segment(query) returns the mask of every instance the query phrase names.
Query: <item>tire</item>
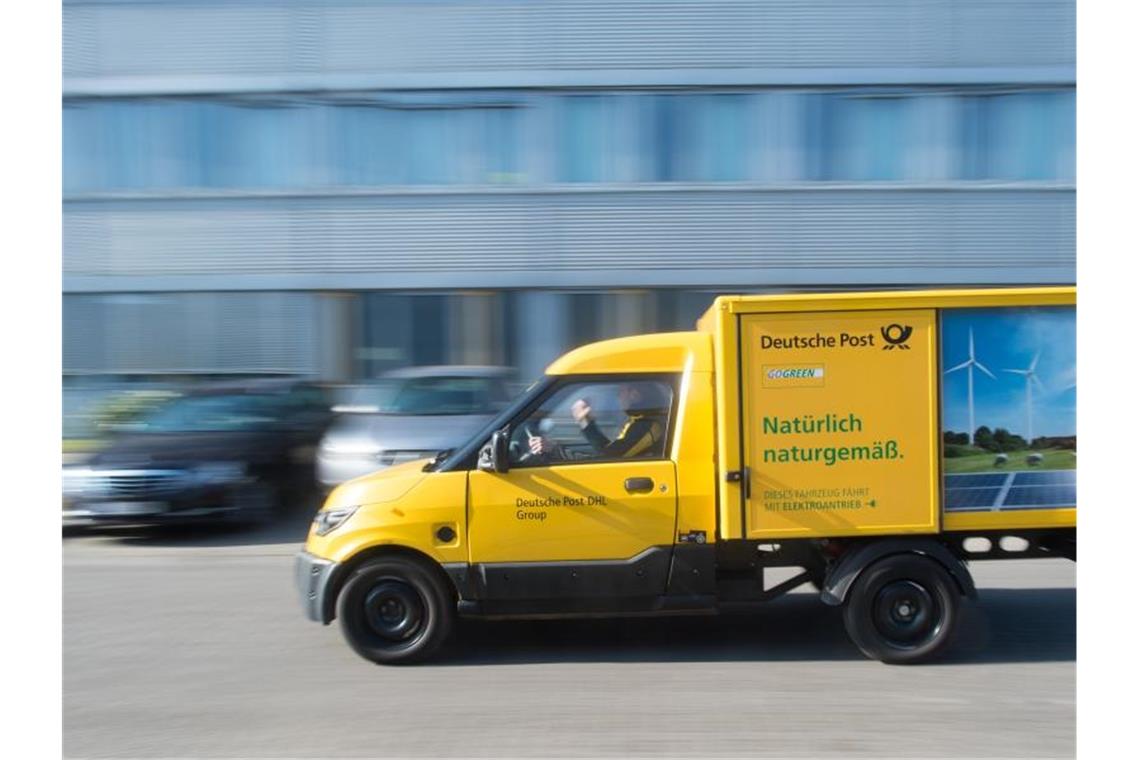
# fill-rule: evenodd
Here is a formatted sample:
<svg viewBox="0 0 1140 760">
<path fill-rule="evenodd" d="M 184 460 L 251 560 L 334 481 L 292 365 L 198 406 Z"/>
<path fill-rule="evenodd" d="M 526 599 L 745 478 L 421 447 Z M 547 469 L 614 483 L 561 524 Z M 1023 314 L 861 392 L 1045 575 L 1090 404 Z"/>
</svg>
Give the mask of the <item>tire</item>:
<svg viewBox="0 0 1140 760">
<path fill-rule="evenodd" d="M 928 661 L 940 655 L 950 643 L 959 617 L 960 593 L 956 583 L 942 565 L 933 560 L 915 554 L 905 554 L 885 558 L 871 565 L 861 573 L 851 590 L 844 608 L 844 621 L 849 637 L 867 657 L 891 664 L 908 664 Z"/>
<path fill-rule="evenodd" d="M 337 597 L 337 615 L 345 638 L 354 651 L 362 657 L 380 664 L 404 664 L 426 660 L 437 650 L 451 632 L 455 615 L 455 597 L 438 572 L 426 562 L 402 556 L 390 556 L 369 561 L 353 571 Z"/>
</svg>

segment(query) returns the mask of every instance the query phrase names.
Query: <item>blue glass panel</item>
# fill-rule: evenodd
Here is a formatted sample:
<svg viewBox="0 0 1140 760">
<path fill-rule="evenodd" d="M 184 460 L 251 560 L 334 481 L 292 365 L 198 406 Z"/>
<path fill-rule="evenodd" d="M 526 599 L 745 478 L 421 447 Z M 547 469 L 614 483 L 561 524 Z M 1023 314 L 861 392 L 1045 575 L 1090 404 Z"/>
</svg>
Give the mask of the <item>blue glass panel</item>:
<svg viewBox="0 0 1140 760">
<path fill-rule="evenodd" d="M 398 112 L 402 118 L 404 143 L 402 180 L 408 184 L 444 184 L 451 181 L 454 164 L 448 160 L 453 154 L 452 125 L 454 115 L 449 109 L 428 108 L 407 110 Z"/>
<path fill-rule="evenodd" d="M 372 186 L 420 184 L 513 182 L 525 176 L 524 145 L 548 152 L 551 179 L 564 182 L 806 180 L 882 181 L 920 179 L 1073 180 L 1076 100 L 1072 89 L 953 95 L 927 90 L 882 93 L 853 89 L 809 92 L 728 92 L 559 95 L 434 92 L 367 95 L 352 102 L 331 99 L 179 98 L 97 99 L 68 101 L 64 116 L 64 186 L 66 191 L 196 187 L 290 188 L 329 184 Z M 517 104 L 549 99 L 556 117 L 548 121 L 523 119 L 524 109 Z M 550 131 L 526 133 L 531 124 Z"/>
<path fill-rule="evenodd" d="M 1055 470 L 1053 471 L 1021 472 L 1016 475 L 1013 483 L 1014 487 L 1027 486 L 1062 485 L 1075 486 L 1076 480 L 1076 470 Z"/>
<path fill-rule="evenodd" d="M 1001 506 L 1006 509 L 1011 508 L 1032 507 L 1041 508 L 1074 506 L 1076 502 L 1076 489 L 1074 485 L 1013 487 L 1009 490 Z"/>
<path fill-rule="evenodd" d="M 905 156 L 911 147 L 911 137 L 908 120 L 909 114 L 909 99 L 897 97 L 844 96 L 835 102 L 837 122 L 831 132 L 834 143 L 835 160 L 830 178 L 868 181 L 904 179 Z"/>
<path fill-rule="evenodd" d="M 1074 176 L 1075 116 L 1075 95 L 1070 91 L 1043 91 L 963 96 L 961 105 L 960 146 L 960 177 L 967 179 L 1033 180 L 1072 180 Z"/>
<path fill-rule="evenodd" d="M 746 179 L 749 155 L 748 129 L 749 125 L 748 103 L 744 95 L 718 94 L 702 97 L 696 102 L 698 123 L 693 151 L 696 159 L 692 179 L 699 181 L 737 181 Z"/>
<path fill-rule="evenodd" d="M 968 474 L 949 474 L 945 476 L 945 485 L 946 489 L 984 487 L 1001 487 L 1009 476 L 1008 473 L 970 473 Z"/>
<path fill-rule="evenodd" d="M 480 144 L 483 175 L 482 182 L 509 182 L 521 179 L 518 153 L 521 140 L 519 125 L 523 112 L 521 108 L 513 107 L 478 109 L 474 112 L 480 117 L 479 127 L 483 137 Z"/>
<path fill-rule="evenodd" d="M 99 145 L 99 129 L 100 125 L 98 108 L 96 104 L 86 103 L 65 107 L 63 111 L 63 186 L 65 192 L 79 192 L 99 189 L 101 182 L 101 164 L 102 152 Z"/>
<path fill-rule="evenodd" d="M 648 179 L 665 182 L 679 180 L 678 156 L 681 130 L 678 121 L 679 107 L 674 96 L 662 95 L 655 98 L 654 107 L 650 111 L 653 115 L 653 142 L 654 146 L 652 164 Z"/>
<path fill-rule="evenodd" d="M 964 488 L 947 490 L 945 494 L 945 509 L 949 511 L 971 509 L 992 508 L 1000 492 L 1001 488 Z"/>
<path fill-rule="evenodd" d="M 802 177 L 806 180 L 832 180 L 835 172 L 833 168 L 835 148 L 833 136 L 833 115 L 835 110 L 835 98 L 832 94 L 801 94 L 801 105 Z"/>
<path fill-rule="evenodd" d="M 604 104 L 601 96 L 588 95 L 564 97 L 561 102 L 562 116 L 559 127 L 558 182 L 597 182 L 603 179 L 605 135 L 606 129 Z"/>
</svg>

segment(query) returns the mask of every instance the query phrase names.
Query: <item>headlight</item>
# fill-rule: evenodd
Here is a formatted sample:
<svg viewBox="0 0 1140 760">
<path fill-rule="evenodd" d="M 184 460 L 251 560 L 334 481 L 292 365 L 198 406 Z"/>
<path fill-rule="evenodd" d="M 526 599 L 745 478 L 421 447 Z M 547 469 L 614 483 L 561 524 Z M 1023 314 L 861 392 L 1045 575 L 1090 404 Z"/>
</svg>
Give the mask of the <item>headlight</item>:
<svg viewBox="0 0 1140 760">
<path fill-rule="evenodd" d="M 204 463 L 194 468 L 193 475 L 200 484 L 209 485 L 217 485 L 229 483 L 243 479 L 245 475 L 245 465 L 235 462 L 218 462 L 214 463 Z"/>
<path fill-rule="evenodd" d="M 68 498 L 85 497 L 96 497 L 106 492 L 107 480 L 98 473 L 84 467 L 85 468 L 64 468 L 63 473 L 63 495 Z"/>
<path fill-rule="evenodd" d="M 62 489 L 64 497 L 73 497 L 81 495 L 83 492 L 84 480 L 78 471 L 63 469 L 62 485 Z"/>
<path fill-rule="evenodd" d="M 350 518 L 359 507 L 352 507 L 329 510 L 319 512 L 314 519 L 315 531 L 317 535 L 324 536 L 337 528 Z"/>
</svg>

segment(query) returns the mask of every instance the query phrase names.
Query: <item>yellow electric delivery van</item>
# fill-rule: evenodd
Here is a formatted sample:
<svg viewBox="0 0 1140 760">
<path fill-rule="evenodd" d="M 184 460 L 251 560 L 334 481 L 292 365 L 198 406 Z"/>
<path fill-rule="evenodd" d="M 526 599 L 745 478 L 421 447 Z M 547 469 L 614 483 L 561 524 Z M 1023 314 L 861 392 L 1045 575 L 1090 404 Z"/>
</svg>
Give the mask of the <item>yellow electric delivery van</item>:
<svg viewBox="0 0 1140 760">
<path fill-rule="evenodd" d="M 692 331 L 602 341 L 570 352 L 549 366 L 546 375 L 462 447 L 347 482 L 329 494 L 296 561 L 296 579 L 306 616 L 325 625 L 338 618 L 348 642 L 359 655 L 382 664 L 423 660 L 444 642 L 455 618 L 709 613 L 763 603 L 805 583 L 817 587 L 822 603 L 841 607 L 849 637 L 867 656 L 895 664 L 929 660 L 951 642 L 962 598 L 976 596 L 968 559 L 1076 557 L 1075 288 L 1027 288 L 718 297 Z"/>
</svg>

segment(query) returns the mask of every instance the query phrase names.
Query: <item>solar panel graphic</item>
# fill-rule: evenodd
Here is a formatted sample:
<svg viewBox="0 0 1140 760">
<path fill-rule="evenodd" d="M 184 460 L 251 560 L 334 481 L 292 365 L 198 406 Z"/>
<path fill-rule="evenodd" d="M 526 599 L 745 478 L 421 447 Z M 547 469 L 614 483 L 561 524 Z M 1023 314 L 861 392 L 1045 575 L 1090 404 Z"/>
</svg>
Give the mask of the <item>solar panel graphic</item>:
<svg viewBox="0 0 1140 760">
<path fill-rule="evenodd" d="M 1038 471 L 1018 472 L 1014 487 L 1040 486 L 1067 486 L 1075 484 L 1075 470 L 1053 470 L 1051 471 Z"/>
<path fill-rule="evenodd" d="M 947 488 L 944 505 L 945 511 L 982 511 L 992 509 L 993 504 L 997 501 L 1001 488 L 961 488 L 955 489 Z"/>
<path fill-rule="evenodd" d="M 1050 510 L 1076 507 L 1076 312 L 1072 305 L 949 308 L 940 311 L 940 354 L 943 497 L 943 513 Z"/>
<path fill-rule="evenodd" d="M 999 488 L 1004 484 L 1010 473 L 1001 473 L 963 474 L 948 475 L 947 479 L 953 478 L 954 487 L 960 489 L 985 488 Z"/>
<path fill-rule="evenodd" d="M 967 512 L 1042 509 L 1075 507 L 1076 503 L 1076 470 L 1057 470 L 1053 471 L 1012 471 L 1007 473 L 959 474 L 945 474 L 944 512 Z"/>
</svg>

